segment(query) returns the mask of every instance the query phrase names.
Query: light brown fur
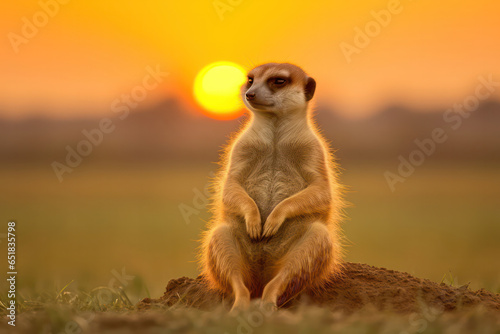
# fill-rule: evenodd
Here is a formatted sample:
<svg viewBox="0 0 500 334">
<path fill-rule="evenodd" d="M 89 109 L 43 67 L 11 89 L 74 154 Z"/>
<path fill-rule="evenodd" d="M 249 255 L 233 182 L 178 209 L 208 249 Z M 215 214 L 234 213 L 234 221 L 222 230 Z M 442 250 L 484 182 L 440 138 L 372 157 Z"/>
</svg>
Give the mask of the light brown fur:
<svg viewBox="0 0 500 334">
<path fill-rule="evenodd" d="M 246 123 L 232 139 L 221 157 L 221 167 L 214 183 L 214 196 L 212 200 L 213 218 L 203 236 L 200 257 L 202 272 L 213 288 L 234 296 L 233 309 L 246 308 L 252 298 L 261 297 L 264 304 L 270 304 L 276 307 L 306 288 L 319 287 L 340 270 L 341 254 L 339 223 L 343 206 L 337 176 L 337 168 L 327 143 L 320 134 L 313 121 L 308 103 L 314 93 L 315 81 L 296 65 L 271 63 L 258 66 L 249 72 L 249 82 L 242 87 L 243 100 L 251 113 Z"/>
</svg>

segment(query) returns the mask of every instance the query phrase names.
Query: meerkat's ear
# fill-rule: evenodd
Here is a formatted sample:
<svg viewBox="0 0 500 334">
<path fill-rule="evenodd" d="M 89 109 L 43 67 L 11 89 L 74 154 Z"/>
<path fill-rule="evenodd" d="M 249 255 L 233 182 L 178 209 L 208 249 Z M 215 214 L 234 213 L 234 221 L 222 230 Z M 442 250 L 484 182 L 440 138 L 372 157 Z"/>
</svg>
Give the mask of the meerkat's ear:
<svg viewBox="0 0 500 334">
<path fill-rule="evenodd" d="M 316 86 L 316 83 L 314 79 L 310 77 L 308 77 L 307 80 L 307 82 L 305 86 L 305 93 L 306 101 L 310 101 L 313 98 Z"/>
</svg>

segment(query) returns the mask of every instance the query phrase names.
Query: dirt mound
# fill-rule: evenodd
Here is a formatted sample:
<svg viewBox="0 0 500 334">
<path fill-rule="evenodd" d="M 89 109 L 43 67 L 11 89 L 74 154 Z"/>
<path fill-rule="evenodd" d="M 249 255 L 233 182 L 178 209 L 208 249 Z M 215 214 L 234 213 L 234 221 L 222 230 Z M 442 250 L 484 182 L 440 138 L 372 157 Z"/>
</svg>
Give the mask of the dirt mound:
<svg viewBox="0 0 500 334">
<path fill-rule="evenodd" d="M 458 288 L 424 279 L 420 279 L 405 273 L 357 263 L 345 263 L 343 274 L 330 282 L 320 291 L 305 291 L 291 300 L 287 301 L 280 306 L 286 308 L 292 308 L 302 302 L 329 308 L 335 311 L 342 311 L 350 313 L 366 307 L 374 307 L 380 310 L 387 310 L 399 313 L 408 313 L 421 311 L 430 308 L 437 312 L 441 312 L 464 309 L 481 305 L 486 310 L 500 314 L 500 294 L 494 294 L 483 289 L 476 291 L 470 291 L 466 285 Z M 221 304 L 229 307 L 232 301 L 230 296 L 224 296 L 208 288 L 202 276 L 195 279 L 185 277 L 171 280 L 167 285 L 165 294 L 159 299 L 144 299 L 138 304 L 138 308 L 148 308 L 156 306 L 166 306 L 179 305 L 209 310 Z"/>
</svg>

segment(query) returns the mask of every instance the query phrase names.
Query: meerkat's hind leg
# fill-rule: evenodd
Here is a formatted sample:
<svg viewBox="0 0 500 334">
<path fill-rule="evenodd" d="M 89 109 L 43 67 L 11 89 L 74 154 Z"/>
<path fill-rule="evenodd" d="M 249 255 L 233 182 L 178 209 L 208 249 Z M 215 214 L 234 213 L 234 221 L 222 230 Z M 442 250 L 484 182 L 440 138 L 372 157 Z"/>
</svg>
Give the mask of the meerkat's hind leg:
<svg viewBox="0 0 500 334">
<path fill-rule="evenodd" d="M 207 266 L 212 278 L 216 280 L 225 287 L 231 288 L 234 296 L 234 303 L 231 310 L 246 309 L 250 303 L 250 293 L 244 282 L 244 271 L 246 267 L 239 247 L 236 242 L 230 226 L 227 224 L 222 224 L 214 228 L 209 238 L 208 247 L 208 255 Z"/>
<path fill-rule="evenodd" d="M 287 291 L 292 295 L 299 293 L 302 289 L 323 279 L 332 271 L 334 263 L 334 257 L 339 255 L 334 253 L 333 243 L 328 229 L 326 225 L 320 222 L 313 222 L 307 231 L 278 263 L 278 268 L 277 273 L 272 280 L 268 282 L 263 291 L 262 298 L 261 307 L 267 310 L 277 309 L 278 298 L 284 293 L 287 288 L 294 291 Z"/>
</svg>

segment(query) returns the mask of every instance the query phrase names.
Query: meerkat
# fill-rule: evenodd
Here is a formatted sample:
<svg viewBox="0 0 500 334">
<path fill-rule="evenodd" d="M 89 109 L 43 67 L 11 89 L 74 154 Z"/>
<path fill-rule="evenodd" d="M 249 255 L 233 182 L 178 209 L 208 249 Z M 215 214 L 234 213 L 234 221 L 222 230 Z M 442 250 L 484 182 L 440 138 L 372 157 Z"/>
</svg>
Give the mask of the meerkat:
<svg viewBox="0 0 500 334">
<path fill-rule="evenodd" d="M 252 298 L 261 298 L 262 305 L 271 305 L 273 310 L 304 289 L 319 287 L 341 270 L 341 248 L 339 224 L 342 216 L 343 203 L 337 175 L 337 167 L 328 144 L 319 132 L 313 120 L 309 104 L 315 92 L 316 82 L 297 66 L 286 63 L 267 63 L 252 69 L 248 74 L 248 79 L 241 89 L 243 102 L 250 112 L 247 121 L 237 134 L 233 136 L 221 157 L 220 168 L 213 185 L 212 211 L 213 217 L 203 238 L 199 259 L 202 273 L 212 288 L 234 297 L 232 310 L 246 309 Z"/>
</svg>

